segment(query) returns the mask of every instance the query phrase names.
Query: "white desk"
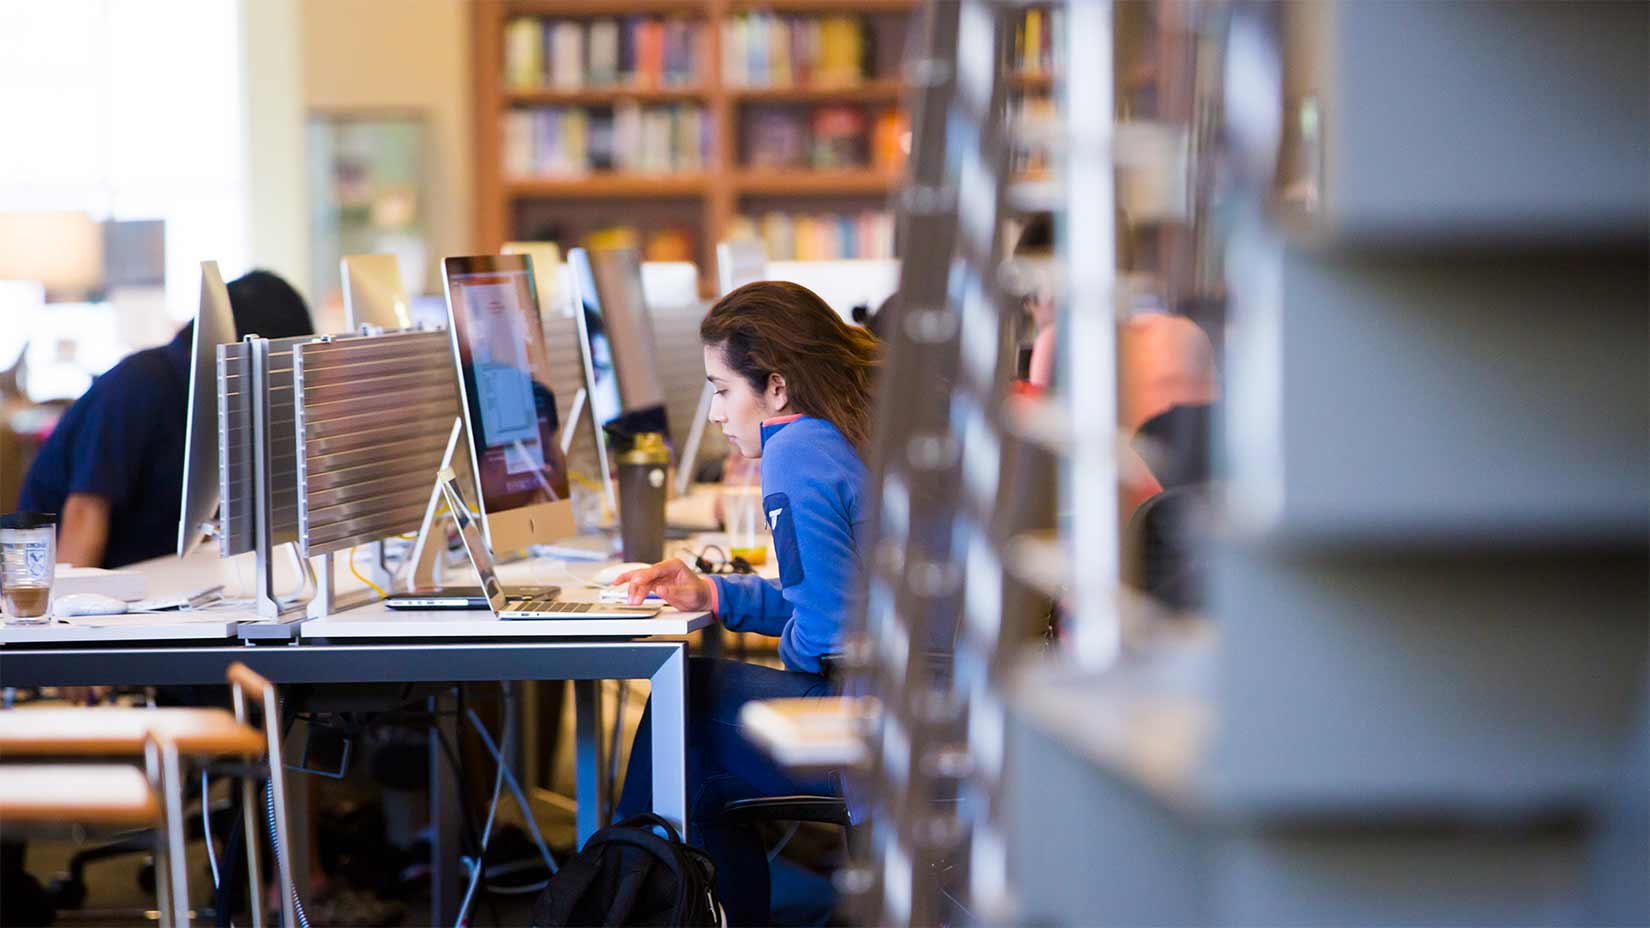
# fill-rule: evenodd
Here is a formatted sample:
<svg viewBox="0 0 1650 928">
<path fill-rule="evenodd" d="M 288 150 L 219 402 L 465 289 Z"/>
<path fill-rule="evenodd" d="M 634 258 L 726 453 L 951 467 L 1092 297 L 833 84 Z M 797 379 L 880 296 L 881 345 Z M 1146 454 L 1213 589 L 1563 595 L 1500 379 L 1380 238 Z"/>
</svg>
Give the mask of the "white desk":
<svg viewBox="0 0 1650 928">
<path fill-rule="evenodd" d="M 240 624 L 258 621 L 249 604 L 206 622 L 181 622 L 169 615 L 104 629 L 60 623 L 5 629 L 0 657 L 0 686 L 223 684 L 227 665 L 240 660 L 279 685 L 396 682 L 453 683 L 517 680 L 571 680 L 575 684 L 579 841 L 598 828 L 601 804 L 599 683 L 608 679 L 649 679 L 652 687 L 653 808 L 685 832 L 688 804 L 685 778 L 686 642 L 679 636 L 712 623 L 710 615 L 668 612 L 650 620 L 498 621 L 488 612 L 392 612 L 378 602 L 323 619 L 299 622 L 297 639 L 256 645 L 236 637 Z M 438 825 L 432 844 L 432 921 L 441 925 L 454 921 L 461 889 L 457 867 L 457 790 L 446 764 L 431 762 L 430 819 Z M 184 560 L 165 558 L 139 565 L 148 575 L 151 596 L 172 595 L 221 583 L 230 597 L 251 589 L 253 573 L 243 557 L 220 562 L 209 549 Z M 602 566 L 523 561 L 500 567 L 506 584 L 555 583 L 571 598 L 597 596 L 579 582 Z M 439 730 L 431 735 L 432 756 L 439 756 L 440 738 L 456 739 L 457 720 L 437 713 Z M 297 576 L 278 578 L 282 591 L 297 591 Z M 339 586 L 360 586 L 346 571 L 340 571 Z"/>
</svg>

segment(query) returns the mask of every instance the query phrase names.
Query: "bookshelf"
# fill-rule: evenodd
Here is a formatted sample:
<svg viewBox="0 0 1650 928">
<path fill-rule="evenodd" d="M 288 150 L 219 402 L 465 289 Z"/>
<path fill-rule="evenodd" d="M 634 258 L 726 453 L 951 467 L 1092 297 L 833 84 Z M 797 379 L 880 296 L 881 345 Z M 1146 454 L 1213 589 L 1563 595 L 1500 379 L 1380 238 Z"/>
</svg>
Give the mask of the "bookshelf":
<svg viewBox="0 0 1650 928">
<path fill-rule="evenodd" d="M 806 227 L 833 223 L 874 229 L 903 173 L 903 151 L 895 148 L 907 134 L 900 69 L 906 33 L 919 0 L 478 0 L 471 4 L 476 153 L 475 234 L 479 248 L 493 251 L 509 240 L 553 238 L 567 248 L 618 225 L 633 228 L 644 251 L 661 236 L 678 250 L 684 237 L 691 240 L 707 297 L 714 282 L 714 243 L 767 217 Z M 810 257 L 861 257 L 860 249 L 887 247 L 885 235 L 814 236 L 813 240 L 839 251 Z M 577 47 L 578 70 L 567 64 Z"/>
</svg>

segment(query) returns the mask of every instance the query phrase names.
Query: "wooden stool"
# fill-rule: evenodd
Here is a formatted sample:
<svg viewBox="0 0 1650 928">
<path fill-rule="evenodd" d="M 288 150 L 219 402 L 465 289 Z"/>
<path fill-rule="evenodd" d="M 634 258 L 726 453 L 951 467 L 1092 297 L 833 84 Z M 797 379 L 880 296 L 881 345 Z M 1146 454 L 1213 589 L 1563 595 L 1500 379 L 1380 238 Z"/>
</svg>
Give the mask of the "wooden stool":
<svg viewBox="0 0 1650 928">
<path fill-rule="evenodd" d="M 0 769 L 0 823 L 47 825 L 75 824 L 124 828 L 141 827 L 153 829 L 156 836 L 156 881 L 161 925 L 177 927 L 180 909 L 186 922 L 188 914 L 187 899 L 177 906 L 171 896 L 173 872 L 187 867 L 183 859 L 168 852 L 167 843 L 159 837 L 176 829 L 181 823 L 168 820 L 153 769 L 148 775 L 128 765 L 7 765 Z M 156 757 L 157 747 L 151 738 L 146 756 Z"/>
<path fill-rule="evenodd" d="M 103 755 L 143 757 L 151 777 L 159 785 L 166 836 L 165 856 L 184 861 L 182 755 L 197 758 L 239 757 L 254 762 L 263 755 L 269 739 L 225 710 L 208 708 L 109 708 L 21 708 L 0 713 L 0 758 L 15 755 Z M 242 799 L 254 928 L 262 928 L 261 879 L 258 804 L 250 775 L 242 775 Z M 171 921 L 180 926 L 188 924 L 187 868 L 181 864 L 171 868 L 163 896 L 171 898 Z M 279 776 L 279 764 L 272 764 L 272 781 Z M 285 849 L 277 842 L 277 854 Z M 295 924 L 288 913 L 287 925 Z M 282 889 L 290 891 L 290 881 Z"/>
<path fill-rule="evenodd" d="M 287 928 L 297 928 L 295 908 L 295 889 L 290 852 L 291 831 L 288 825 L 280 734 L 280 707 L 276 687 L 268 680 L 237 660 L 227 668 L 226 675 L 231 688 L 235 717 L 243 726 L 248 724 L 248 695 L 261 702 L 261 719 L 270 771 L 271 815 L 278 837 L 272 841 L 282 888 L 282 902 L 283 925 Z M 245 795 L 250 796 L 250 786 Z"/>
</svg>

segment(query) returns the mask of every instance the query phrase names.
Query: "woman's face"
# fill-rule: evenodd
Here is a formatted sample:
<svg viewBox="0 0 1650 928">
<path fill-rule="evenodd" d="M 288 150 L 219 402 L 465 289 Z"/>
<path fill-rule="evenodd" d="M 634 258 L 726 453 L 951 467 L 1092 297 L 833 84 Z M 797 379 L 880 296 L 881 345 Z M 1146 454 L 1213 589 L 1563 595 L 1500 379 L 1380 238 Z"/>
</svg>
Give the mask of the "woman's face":
<svg viewBox="0 0 1650 928">
<path fill-rule="evenodd" d="M 707 379 L 714 389 L 708 420 L 720 426 L 732 447 L 746 458 L 759 458 L 761 454 L 761 423 L 766 419 L 785 414 L 787 402 L 783 378 L 772 374 L 767 389 L 759 394 L 748 381 L 726 364 L 721 345 L 705 345 L 704 356 Z"/>
</svg>

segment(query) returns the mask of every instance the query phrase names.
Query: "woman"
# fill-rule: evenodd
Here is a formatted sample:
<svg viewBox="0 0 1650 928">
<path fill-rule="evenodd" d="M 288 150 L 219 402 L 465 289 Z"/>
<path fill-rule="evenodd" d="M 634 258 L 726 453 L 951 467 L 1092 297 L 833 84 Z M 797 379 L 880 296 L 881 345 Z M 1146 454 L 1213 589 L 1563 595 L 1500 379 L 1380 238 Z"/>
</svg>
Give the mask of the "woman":
<svg viewBox="0 0 1650 928">
<path fill-rule="evenodd" d="M 861 494 L 866 472 L 860 457 L 868 437 L 872 382 L 878 353 L 876 337 L 843 322 L 818 296 L 797 284 L 757 282 L 731 292 L 712 308 L 700 326 L 707 376 L 715 391 L 709 415 L 740 455 L 762 459 L 763 508 L 772 531 L 780 577 L 778 583 L 751 576 L 701 576 L 675 558 L 616 578 L 628 585 L 632 604 L 653 593 L 681 611 L 712 610 L 727 628 L 776 636 L 785 670 L 729 661 L 695 660 L 689 664 L 687 775 L 691 840 L 709 851 L 717 866 L 717 888 L 731 924 L 769 924 L 768 865 L 760 839 L 752 830 L 723 826 L 720 811 L 728 801 L 759 796 L 837 792 L 833 777 L 798 778 L 779 768 L 738 733 L 738 710 L 749 700 L 828 695 L 832 685 L 821 672 L 821 657 L 840 650 L 842 630 L 855 607 L 867 533 Z M 651 807 L 650 711 L 638 730 L 619 807 L 622 816 Z"/>
</svg>

